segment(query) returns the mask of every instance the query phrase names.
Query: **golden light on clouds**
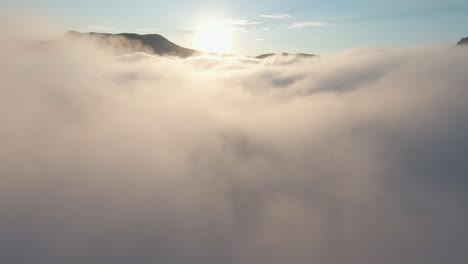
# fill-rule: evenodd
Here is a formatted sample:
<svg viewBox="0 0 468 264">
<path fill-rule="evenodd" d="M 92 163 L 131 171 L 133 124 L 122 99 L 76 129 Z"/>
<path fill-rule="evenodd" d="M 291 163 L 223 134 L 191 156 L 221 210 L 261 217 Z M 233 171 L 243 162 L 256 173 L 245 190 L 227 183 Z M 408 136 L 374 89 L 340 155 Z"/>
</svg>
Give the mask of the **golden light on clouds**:
<svg viewBox="0 0 468 264">
<path fill-rule="evenodd" d="M 232 44 L 232 37 L 235 29 L 233 28 L 231 23 L 227 20 L 219 19 L 211 19 L 203 22 L 197 27 L 197 32 L 195 33 L 194 44 L 195 48 L 203 51 L 212 52 L 223 53 L 230 49 Z"/>
</svg>

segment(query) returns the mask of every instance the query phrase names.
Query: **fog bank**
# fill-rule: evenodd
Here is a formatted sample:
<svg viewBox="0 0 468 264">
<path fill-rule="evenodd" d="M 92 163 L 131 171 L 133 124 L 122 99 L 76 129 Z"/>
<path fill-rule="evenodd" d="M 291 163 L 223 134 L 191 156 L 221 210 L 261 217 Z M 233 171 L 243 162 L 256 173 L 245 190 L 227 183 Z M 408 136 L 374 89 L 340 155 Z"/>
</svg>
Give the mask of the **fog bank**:
<svg viewBox="0 0 468 264">
<path fill-rule="evenodd" d="M 339 54 L 308 59 L 275 57 L 264 60 L 240 57 L 223 58 L 204 56 L 182 59 L 159 57 L 143 53 L 116 55 L 84 41 L 62 41 L 51 49 L 33 48 L 18 44 L 13 33 L 0 44 L 0 263 L 217 263 L 230 264 L 264 263 L 325 264 L 464 263 L 468 257 L 468 195 L 466 191 L 468 170 L 468 51 L 461 48 L 417 48 L 409 50 L 353 50 Z"/>
</svg>

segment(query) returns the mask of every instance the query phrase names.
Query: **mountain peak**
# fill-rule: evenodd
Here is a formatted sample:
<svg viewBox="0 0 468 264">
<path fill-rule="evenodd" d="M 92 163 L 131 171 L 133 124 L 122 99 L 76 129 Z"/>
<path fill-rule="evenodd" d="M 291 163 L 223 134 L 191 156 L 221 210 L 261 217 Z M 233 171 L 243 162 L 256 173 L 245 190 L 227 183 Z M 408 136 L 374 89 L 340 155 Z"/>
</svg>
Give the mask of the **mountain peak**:
<svg viewBox="0 0 468 264">
<path fill-rule="evenodd" d="M 456 44 L 459 46 L 464 45 L 468 45 L 468 37 L 464 38 L 463 38 Z"/>
<path fill-rule="evenodd" d="M 65 38 L 87 38 L 98 42 L 100 46 L 105 48 L 110 47 L 116 48 L 125 52 L 146 52 L 163 56 L 174 56 L 184 58 L 200 53 L 199 51 L 182 47 L 170 41 L 164 37 L 158 34 L 149 34 L 143 35 L 132 33 L 121 33 L 117 34 L 89 32 L 90 33 L 80 33 L 80 32 L 71 30 L 65 33 Z"/>
</svg>

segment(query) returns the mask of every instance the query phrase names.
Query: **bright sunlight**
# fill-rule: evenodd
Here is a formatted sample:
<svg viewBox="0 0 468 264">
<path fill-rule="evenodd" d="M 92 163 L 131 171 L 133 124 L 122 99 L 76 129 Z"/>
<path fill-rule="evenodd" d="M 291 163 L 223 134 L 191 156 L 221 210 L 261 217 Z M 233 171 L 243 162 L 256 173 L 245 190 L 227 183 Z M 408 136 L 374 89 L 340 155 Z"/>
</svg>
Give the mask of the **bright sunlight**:
<svg viewBox="0 0 468 264">
<path fill-rule="evenodd" d="M 204 51 L 210 52 L 223 53 L 231 48 L 232 36 L 234 30 L 231 25 L 227 20 L 217 19 L 212 19 L 204 22 L 198 27 L 195 36 L 194 42 L 195 48 Z"/>
</svg>

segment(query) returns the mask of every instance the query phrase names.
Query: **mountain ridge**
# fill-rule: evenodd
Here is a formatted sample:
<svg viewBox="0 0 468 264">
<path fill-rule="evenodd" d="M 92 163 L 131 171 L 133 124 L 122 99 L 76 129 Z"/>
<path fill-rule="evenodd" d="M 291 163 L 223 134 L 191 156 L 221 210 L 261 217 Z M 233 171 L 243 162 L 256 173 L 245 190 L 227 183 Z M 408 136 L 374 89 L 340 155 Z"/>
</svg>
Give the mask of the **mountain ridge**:
<svg viewBox="0 0 468 264">
<path fill-rule="evenodd" d="M 174 56 L 184 58 L 203 53 L 197 50 L 182 47 L 170 41 L 161 35 L 157 34 L 150 34 L 142 35 L 134 33 L 120 33 L 116 34 L 91 32 L 87 33 L 81 33 L 77 31 L 69 31 L 65 33 L 65 38 L 76 38 L 80 39 L 84 38 L 88 38 L 92 40 L 97 40 L 101 46 L 108 47 L 108 46 L 122 48 L 124 52 L 145 52 L 155 54 L 162 56 Z"/>
<path fill-rule="evenodd" d="M 144 52 L 164 56 L 173 56 L 182 58 L 186 58 L 197 55 L 208 54 L 225 57 L 226 56 L 233 56 L 228 54 L 222 54 L 209 52 L 205 52 L 180 46 L 170 41 L 162 35 L 156 34 L 150 34 L 122 33 L 112 34 L 114 33 L 103 33 L 93 32 L 83 33 L 73 30 L 65 32 L 64 37 L 67 39 L 82 39 L 87 38 L 98 42 L 100 47 L 105 48 L 109 47 L 116 48 L 121 52 Z M 285 53 L 267 53 L 252 57 L 261 60 L 275 56 L 283 56 L 281 57 L 295 56 L 299 58 L 309 58 L 316 57 L 317 55 L 302 53 L 298 53 L 296 54 L 284 52 Z"/>
<path fill-rule="evenodd" d="M 205 54 L 209 54 L 219 56 L 232 56 L 234 55 L 205 52 L 180 46 L 170 41 L 162 35 L 156 34 L 146 34 L 142 35 L 134 33 L 119 33 L 115 34 L 109 33 L 101 33 L 95 32 L 81 33 L 77 31 L 71 30 L 65 33 L 63 38 L 68 39 L 89 39 L 97 42 L 101 48 L 112 48 L 121 53 L 143 52 L 151 54 L 155 54 L 161 56 L 171 56 L 183 58 L 187 58 L 193 56 Z M 250 58 L 255 58 L 261 60 L 276 56 L 286 57 L 290 56 L 294 56 L 297 58 L 311 58 L 319 56 L 314 54 L 300 53 L 295 54 L 286 52 L 282 53 L 266 53 Z M 460 40 L 457 44 L 457 46 L 468 46 L 468 36 Z M 39 43 L 42 45 L 53 42 L 52 40 Z"/>
<path fill-rule="evenodd" d="M 468 45 L 468 37 L 464 37 L 466 38 L 462 38 L 457 44 L 458 46 L 467 45 Z"/>
</svg>

